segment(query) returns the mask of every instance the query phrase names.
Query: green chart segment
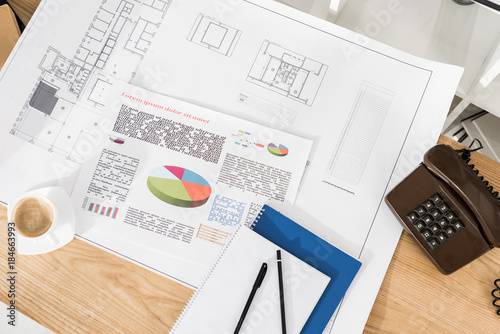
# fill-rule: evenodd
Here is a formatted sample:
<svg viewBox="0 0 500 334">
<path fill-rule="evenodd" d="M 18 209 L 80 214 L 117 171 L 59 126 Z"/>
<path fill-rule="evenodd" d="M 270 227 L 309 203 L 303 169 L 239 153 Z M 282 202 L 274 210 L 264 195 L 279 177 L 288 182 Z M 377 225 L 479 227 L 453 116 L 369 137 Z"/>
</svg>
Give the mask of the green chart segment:
<svg viewBox="0 0 500 334">
<path fill-rule="evenodd" d="M 268 143 L 267 149 L 270 153 L 276 156 L 282 157 L 286 156 L 289 152 L 288 148 L 283 145 L 279 144 L 271 143 L 269 145 Z"/>
<path fill-rule="evenodd" d="M 184 168 L 175 166 L 161 166 L 152 170 L 149 175 L 147 181 L 147 185 L 152 194 L 161 200 L 172 205 L 180 207 L 192 208 L 201 206 L 207 202 L 211 193 L 211 188 L 209 183 L 201 176 L 194 172 Z"/>
</svg>

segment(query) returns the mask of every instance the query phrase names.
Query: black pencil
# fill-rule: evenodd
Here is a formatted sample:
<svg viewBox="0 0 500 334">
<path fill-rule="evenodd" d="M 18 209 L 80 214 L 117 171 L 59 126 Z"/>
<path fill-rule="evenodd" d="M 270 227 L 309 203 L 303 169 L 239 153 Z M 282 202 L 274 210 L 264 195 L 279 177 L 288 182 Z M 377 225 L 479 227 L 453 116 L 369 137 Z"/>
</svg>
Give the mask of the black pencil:
<svg viewBox="0 0 500 334">
<path fill-rule="evenodd" d="M 278 274 L 279 282 L 280 302 L 281 314 L 282 330 L 282 334 L 286 334 L 286 330 L 285 309 L 284 298 L 283 279 L 282 268 L 281 251 L 277 249 L 277 258 Z"/>
</svg>

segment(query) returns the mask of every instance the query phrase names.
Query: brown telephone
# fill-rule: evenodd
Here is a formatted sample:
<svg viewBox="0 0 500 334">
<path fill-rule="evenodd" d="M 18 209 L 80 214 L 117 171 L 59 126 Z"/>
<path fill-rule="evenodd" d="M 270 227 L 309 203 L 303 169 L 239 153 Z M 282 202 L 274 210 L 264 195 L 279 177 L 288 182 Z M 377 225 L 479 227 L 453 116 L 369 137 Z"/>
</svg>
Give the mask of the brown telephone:
<svg viewBox="0 0 500 334">
<path fill-rule="evenodd" d="M 498 192 L 493 192 L 493 188 L 474 169 L 474 165 L 469 165 L 470 157 L 470 151 L 466 150 L 456 151 L 446 145 L 436 145 L 425 154 L 421 165 L 390 192 L 386 197 L 386 202 L 406 231 L 412 235 L 429 258 L 442 273 L 449 274 L 469 263 L 494 247 L 500 247 L 500 198 Z"/>
</svg>

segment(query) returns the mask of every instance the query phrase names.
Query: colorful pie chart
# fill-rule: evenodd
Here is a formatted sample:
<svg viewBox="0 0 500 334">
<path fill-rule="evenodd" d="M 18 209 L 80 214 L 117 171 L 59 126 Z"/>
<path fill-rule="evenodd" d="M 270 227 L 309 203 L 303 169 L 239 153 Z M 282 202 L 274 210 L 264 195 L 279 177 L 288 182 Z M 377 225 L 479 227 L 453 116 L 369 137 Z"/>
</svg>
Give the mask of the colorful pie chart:
<svg viewBox="0 0 500 334">
<path fill-rule="evenodd" d="M 288 148 L 283 145 L 279 144 L 271 143 L 269 145 L 268 143 L 267 149 L 270 153 L 276 156 L 282 157 L 287 155 L 289 151 Z"/>
<path fill-rule="evenodd" d="M 119 137 L 114 136 L 110 136 L 109 139 L 111 141 L 115 143 L 122 144 L 126 141 L 125 140 Z"/>
<path fill-rule="evenodd" d="M 147 185 L 152 194 L 162 201 L 178 207 L 192 208 L 201 206 L 207 202 L 211 193 L 211 189 L 210 185 L 203 177 L 192 171 L 182 167 L 172 166 L 159 166 L 151 171 L 147 180 Z"/>
</svg>

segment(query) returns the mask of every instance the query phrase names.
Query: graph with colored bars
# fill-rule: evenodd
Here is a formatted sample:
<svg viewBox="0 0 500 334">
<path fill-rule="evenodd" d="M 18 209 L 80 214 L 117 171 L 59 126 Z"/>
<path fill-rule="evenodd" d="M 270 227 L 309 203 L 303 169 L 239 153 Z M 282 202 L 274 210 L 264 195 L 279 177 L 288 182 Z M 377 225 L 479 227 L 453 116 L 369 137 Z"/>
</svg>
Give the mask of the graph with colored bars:
<svg viewBox="0 0 500 334">
<path fill-rule="evenodd" d="M 236 145 L 240 145 L 243 147 L 256 146 L 260 148 L 264 148 L 266 146 L 265 145 L 255 142 L 251 137 L 251 133 L 241 130 L 240 130 L 232 136 L 235 138 L 235 143 Z"/>
<path fill-rule="evenodd" d="M 198 238 L 212 242 L 220 245 L 224 245 L 224 239 L 231 235 L 232 234 L 218 229 L 217 229 L 201 224 L 198 232 L 197 237 Z"/>
<path fill-rule="evenodd" d="M 90 203 L 87 210 L 94 213 L 111 218 L 115 219 L 117 215 L 119 209 L 118 207 L 106 206 L 96 203 L 90 202 Z"/>
</svg>

